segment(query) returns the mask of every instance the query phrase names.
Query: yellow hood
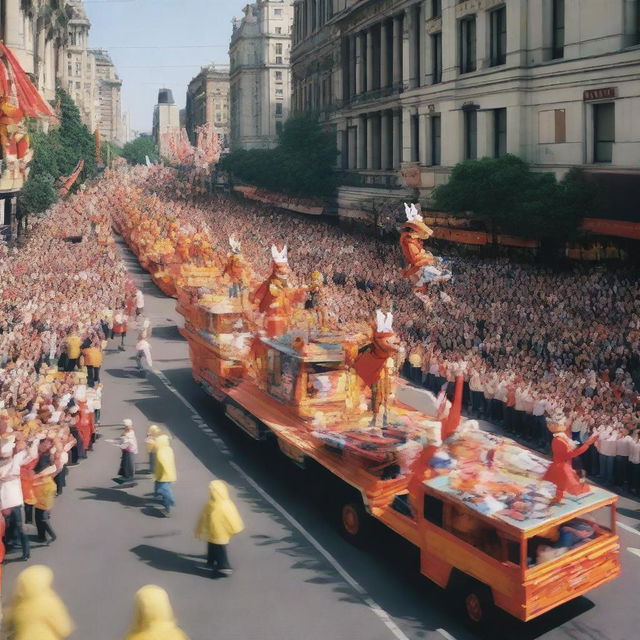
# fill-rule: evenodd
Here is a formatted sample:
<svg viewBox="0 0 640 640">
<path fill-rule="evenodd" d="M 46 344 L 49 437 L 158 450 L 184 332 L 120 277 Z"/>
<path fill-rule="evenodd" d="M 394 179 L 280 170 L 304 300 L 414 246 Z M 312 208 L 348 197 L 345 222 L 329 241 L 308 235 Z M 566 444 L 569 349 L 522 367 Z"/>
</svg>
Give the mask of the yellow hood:
<svg viewBox="0 0 640 640">
<path fill-rule="evenodd" d="M 126 640 L 142 640 L 154 638 L 165 640 L 186 640 L 186 636 L 177 626 L 170 601 L 167 592 L 159 586 L 153 585 L 146 585 L 137 591 L 135 598 L 134 622 Z"/>
<path fill-rule="evenodd" d="M 214 544 L 228 544 L 231 538 L 241 532 L 244 528 L 244 523 L 235 505 L 229 497 L 227 485 L 222 480 L 214 480 L 209 485 L 209 501 L 202 510 L 195 532 L 196 537 Z"/>
<path fill-rule="evenodd" d="M 170 445 L 169 436 L 165 434 L 161 434 L 155 440 L 155 447 L 156 459 L 154 473 L 154 477 L 157 482 L 175 482 L 177 478 L 174 453 Z"/>
</svg>

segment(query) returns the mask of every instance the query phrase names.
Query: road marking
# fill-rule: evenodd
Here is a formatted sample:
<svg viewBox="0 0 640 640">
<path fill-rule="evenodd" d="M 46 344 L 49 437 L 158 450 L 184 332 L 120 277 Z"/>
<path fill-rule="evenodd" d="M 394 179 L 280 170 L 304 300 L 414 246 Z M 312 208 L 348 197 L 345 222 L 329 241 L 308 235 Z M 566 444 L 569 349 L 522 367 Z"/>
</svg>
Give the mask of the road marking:
<svg viewBox="0 0 640 640">
<path fill-rule="evenodd" d="M 634 555 L 640 557 L 640 549 L 629 547 L 628 546 L 627 551 L 628 551 Z"/>
<path fill-rule="evenodd" d="M 640 536 L 640 531 L 620 521 L 616 521 L 617 525 L 618 526 L 623 529 L 627 531 L 636 535 Z"/>
<path fill-rule="evenodd" d="M 230 459 L 228 464 L 245 479 L 257 493 L 287 520 L 315 548 L 362 600 L 386 626 L 397 640 L 411 640 L 396 624 L 385 610 L 370 596 L 363 586 L 344 569 L 333 555 L 328 551 L 291 515 L 274 499 L 255 482 L 243 469 Z M 191 418 L 200 428 L 206 427 L 209 432 L 213 434 L 212 441 L 227 458 L 231 458 L 231 453 L 224 442 L 214 433 L 204 419 L 190 402 L 178 391 L 161 371 L 153 368 L 153 372 L 168 390 L 180 400 L 192 413 Z M 448 640 L 456 640 L 442 629 L 437 630 Z"/>
<path fill-rule="evenodd" d="M 452 636 L 449 632 L 444 629 L 440 628 L 438 628 L 437 630 L 436 628 L 436 632 L 442 635 L 447 640 L 456 640 L 454 636 Z"/>
</svg>

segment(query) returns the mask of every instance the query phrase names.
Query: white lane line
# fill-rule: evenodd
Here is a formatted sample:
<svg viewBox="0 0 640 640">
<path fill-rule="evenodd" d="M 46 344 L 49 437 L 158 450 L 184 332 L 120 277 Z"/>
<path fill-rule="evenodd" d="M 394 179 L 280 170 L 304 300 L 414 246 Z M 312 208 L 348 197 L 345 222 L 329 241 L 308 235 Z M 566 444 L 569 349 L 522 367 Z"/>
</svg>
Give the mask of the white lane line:
<svg viewBox="0 0 640 640">
<path fill-rule="evenodd" d="M 436 632 L 443 636 L 446 640 L 456 640 L 454 636 L 452 636 L 449 632 L 444 629 L 440 628 L 439 628 L 435 630 L 437 631 Z"/>
<path fill-rule="evenodd" d="M 386 626 L 397 640 L 410 640 L 408 636 L 399 628 L 386 611 L 371 598 L 363 586 L 358 583 L 322 545 L 292 516 L 275 500 L 256 483 L 246 472 L 233 461 L 229 460 L 230 466 L 239 473 L 252 488 L 290 523 L 296 529 L 303 535 L 306 539 L 325 559 L 351 588 L 357 593 L 362 600 Z M 192 413 L 191 418 L 200 428 L 207 428 L 212 433 L 206 422 L 191 403 L 176 389 L 161 371 L 153 368 L 153 372 L 168 390 L 180 400 Z M 212 440 L 225 456 L 231 458 L 231 453 L 222 440 L 214 434 Z M 455 640 L 452 635 L 446 634 L 447 640 Z M 440 634 L 445 630 L 437 629 Z"/>
<path fill-rule="evenodd" d="M 312 546 L 316 549 L 344 580 L 360 597 L 363 601 L 383 622 L 398 640 L 409 640 L 402 630 L 396 625 L 387 612 L 383 609 L 371 598 L 367 592 L 339 563 L 307 530 L 276 501 L 267 493 L 241 468 L 234 461 L 228 462 L 253 488 L 257 493 L 275 509 L 296 529 L 303 535 Z"/>
<path fill-rule="evenodd" d="M 616 522 L 619 527 L 627 531 L 636 535 L 640 536 L 640 531 L 618 520 Z"/>
<path fill-rule="evenodd" d="M 627 547 L 627 551 L 628 551 L 632 554 L 637 556 L 640 557 L 640 549 L 629 547 Z"/>
</svg>

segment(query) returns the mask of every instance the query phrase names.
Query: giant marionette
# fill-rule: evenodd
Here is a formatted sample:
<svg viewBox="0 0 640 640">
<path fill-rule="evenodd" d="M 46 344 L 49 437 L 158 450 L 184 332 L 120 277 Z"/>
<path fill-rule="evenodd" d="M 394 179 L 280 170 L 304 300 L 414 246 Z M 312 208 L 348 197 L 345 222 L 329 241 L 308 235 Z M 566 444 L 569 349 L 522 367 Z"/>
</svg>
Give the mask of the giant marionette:
<svg viewBox="0 0 640 640">
<path fill-rule="evenodd" d="M 372 341 L 353 362 L 355 371 L 365 385 L 371 389 L 371 408 L 373 413 L 372 424 L 381 426 L 386 425 L 388 401 L 392 394 L 395 375 L 394 357 L 400 349 L 399 339 L 393 331 L 393 315 L 390 311 L 386 314 L 377 309 Z"/>
<path fill-rule="evenodd" d="M 241 242 L 233 235 L 228 238 L 231 250 L 228 256 L 226 264 L 223 271 L 223 275 L 227 276 L 230 282 L 229 293 L 229 297 L 236 298 L 242 298 L 243 292 L 247 290 L 249 286 L 251 277 L 251 269 L 241 251 Z"/>
<path fill-rule="evenodd" d="M 294 304 L 304 299 L 305 290 L 293 287 L 290 282 L 291 271 L 288 262 L 287 245 L 280 251 L 273 245 L 271 250 L 273 261 L 271 274 L 250 296 L 250 302 L 257 305 L 260 312 L 264 314 L 264 326 L 268 337 L 276 337 L 285 334 L 291 325 Z"/>
<path fill-rule="evenodd" d="M 407 221 L 400 226 L 400 246 L 407 265 L 402 274 L 411 280 L 416 291 L 424 293 L 429 285 L 450 279 L 451 274 L 438 266 L 439 260 L 424 248 L 424 242 L 432 236 L 433 232 L 425 223 L 414 204 L 408 205 L 404 204 Z"/>
</svg>

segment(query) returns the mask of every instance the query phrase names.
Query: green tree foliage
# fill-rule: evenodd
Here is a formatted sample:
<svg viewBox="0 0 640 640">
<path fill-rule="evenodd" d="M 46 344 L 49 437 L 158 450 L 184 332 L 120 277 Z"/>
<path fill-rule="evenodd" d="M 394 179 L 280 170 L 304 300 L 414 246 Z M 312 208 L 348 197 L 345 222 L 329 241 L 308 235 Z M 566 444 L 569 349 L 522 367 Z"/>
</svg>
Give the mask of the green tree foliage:
<svg viewBox="0 0 640 640">
<path fill-rule="evenodd" d="M 559 184 L 553 174 L 531 171 L 528 164 L 511 154 L 498 158 L 483 158 L 479 160 L 469 160 L 456 165 L 448 182 L 435 190 L 433 196 L 436 207 L 457 215 L 466 215 L 470 213 L 483 220 L 492 233 L 500 232 L 540 239 L 566 239 L 575 232 L 582 216 L 580 201 L 576 199 L 584 179 L 572 172 Z"/>
<path fill-rule="evenodd" d="M 122 157 L 126 159 L 129 164 L 145 164 L 147 155 L 153 163 L 158 162 L 158 152 L 154 140 L 149 136 L 141 136 L 123 146 L 121 153 Z"/>
<path fill-rule="evenodd" d="M 34 156 L 30 166 L 30 173 L 22 194 L 22 205 L 27 213 L 42 213 L 57 199 L 57 180 L 72 173 L 81 157 L 85 159 L 85 167 L 76 185 L 93 176 L 96 170 L 94 137 L 82 123 L 79 111 L 75 104 L 64 91 L 58 91 L 58 97 L 60 108 L 60 126 L 51 127 L 47 133 L 40 131 L 32 132 L 30 136 Z"/>
<path fill-rule="evenodd" d="M 305 115 L 289 118 L 284 126 L 277 148 L 270 150 L 238 150 L 224 157 L 220 165 L 222 169 L 231 173 L 237 178 L 252 185 L 274 191 L 302 197 L 321 197 L 331 195 L 336 189 L 335 160 L 338 153 L 333 136 L 322 128 L 315 118 Z"/>
</svg>

